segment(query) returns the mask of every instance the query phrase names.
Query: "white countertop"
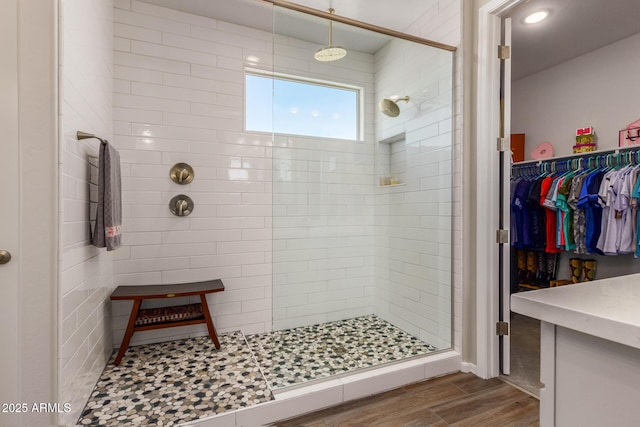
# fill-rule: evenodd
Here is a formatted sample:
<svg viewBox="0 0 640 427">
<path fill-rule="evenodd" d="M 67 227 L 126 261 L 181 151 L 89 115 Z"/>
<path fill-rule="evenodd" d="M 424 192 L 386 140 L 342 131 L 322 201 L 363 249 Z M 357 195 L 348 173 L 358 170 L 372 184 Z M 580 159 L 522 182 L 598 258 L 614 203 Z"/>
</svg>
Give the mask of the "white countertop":
<svg viewBox="0 0 640 427">
<path fill-rule="evenodd" d="M 511 310 L 524 315 L 591 335 L 640 349 L 640 274 L 629 275 L 583 283 L 520 293 L 511 296 Z"/>
</svg>

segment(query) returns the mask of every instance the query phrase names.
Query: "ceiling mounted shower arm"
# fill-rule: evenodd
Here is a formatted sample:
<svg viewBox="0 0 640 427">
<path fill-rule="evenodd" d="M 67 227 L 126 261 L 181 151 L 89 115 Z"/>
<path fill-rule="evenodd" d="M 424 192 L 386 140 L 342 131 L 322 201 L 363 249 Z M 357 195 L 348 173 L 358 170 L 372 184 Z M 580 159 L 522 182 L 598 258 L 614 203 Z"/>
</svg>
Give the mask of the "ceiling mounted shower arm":
<svg viewBox="0 0 640 427">
<path fill-rule="evenodd" d="M 329 21 L 329 37 L 328 35 L 329 44 L 327 45 L 332 46 L 333 44 L 332 31 L 333 21 Z"/>
<path fill-rule="evenodd" d="M 331 20 L 329 20 L 329 36 L 328 38 L 329 42 L 329 46 L 333 46 L 333 39 L 332 35 L 333 25 L 333 21 Z M 331 15 L 334 15 L 335 11 L 335 9 L 331 8 L 329 8 L 328 11 Z"/>
<path fill-rule="evenodd" d="M 328 45 L 317 50 L 313 57 L 318 61 L 325 62 L 329 62 L 338 60 L 344 58 L 347 54 L 347 50 L 340 46 L 334 46 L 333 43 L 332 31 L 333 27 L 333 21 L 329 19 L 329 30 Z M 328 9 L 329 14 L 333 16 L 335 11 L 332 7 Z"/>
</svg>

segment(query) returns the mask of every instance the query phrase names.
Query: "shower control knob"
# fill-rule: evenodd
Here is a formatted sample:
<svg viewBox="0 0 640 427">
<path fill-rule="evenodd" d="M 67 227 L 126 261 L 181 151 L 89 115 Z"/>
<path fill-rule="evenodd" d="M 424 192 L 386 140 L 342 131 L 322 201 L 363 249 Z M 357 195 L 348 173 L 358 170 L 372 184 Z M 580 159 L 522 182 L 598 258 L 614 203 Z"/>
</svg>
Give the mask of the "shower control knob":
<svg viewBox="0 0 640 427">
<path fill-rule="evenodd" d="M 11 259 L 11 253 L 5 250 L 0 250 L 0 265 L 3 264 L 7 264 Z"/>
<path fill-rule="evenodd" d="M 194 206 L 194 202 L 189 196 L 183 195 L 179 195 L 174 197 L 173 197 L 169 203 L 169 207 L 172 214 L 176 216 L 187 216 L 191 214 L 193 210 Z"/>
<path fill-rule="evenodd" d="M 171 168 L 170 173 L 170 177 L 172 181 L 180 185 L 184 185 L 188 184 L 193 181 L 194 177 L 194 172 L 193 168 L 189 165 L 185 163 L 177 163 Z"/>
</svg>

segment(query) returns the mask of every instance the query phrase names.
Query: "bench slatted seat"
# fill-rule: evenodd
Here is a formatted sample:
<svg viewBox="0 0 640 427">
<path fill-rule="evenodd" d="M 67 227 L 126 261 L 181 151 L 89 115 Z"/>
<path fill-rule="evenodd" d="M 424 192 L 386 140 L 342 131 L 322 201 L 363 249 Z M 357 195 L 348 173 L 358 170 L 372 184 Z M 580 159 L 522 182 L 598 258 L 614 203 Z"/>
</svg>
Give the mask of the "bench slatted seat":
<svg viewBox="0 0 640 427">
<path fill-rule="evenodd" d="M 130 341 L 134 332 L 206 323 L 210 337 L 215 345 L 216 349 L 221 348 L 210 313 L 206 299 L 206 294 L 224 291 L 224 285 L 220 279 L 206 281 L 181 284 L 133 286 L 118 286 L 110 296 L 110 300 L 134 300 L 126 331 L 114 362 L 116 366 L 120 364 L 121 360 L 129 346 Z M 142 300 L 151 299 L 159 299 L 183 297 L 200 296 L 200 303 L 148 309 L 141 309 Z"/>
</svg>

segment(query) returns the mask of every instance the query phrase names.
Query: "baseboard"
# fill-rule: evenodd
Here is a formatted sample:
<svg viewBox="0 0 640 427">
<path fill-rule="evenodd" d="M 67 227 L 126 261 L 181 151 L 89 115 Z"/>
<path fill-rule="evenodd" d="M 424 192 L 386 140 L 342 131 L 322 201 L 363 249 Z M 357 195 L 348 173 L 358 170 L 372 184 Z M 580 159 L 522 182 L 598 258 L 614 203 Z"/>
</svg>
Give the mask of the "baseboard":
<svg viewBox="0 0 640 427">
<path fill-rule="evenodd" d="M 477 375 L 477 365 L 467 362 L 462 362 L 461 365 L 461 372 L 470 373 Z"/>
</svg>

